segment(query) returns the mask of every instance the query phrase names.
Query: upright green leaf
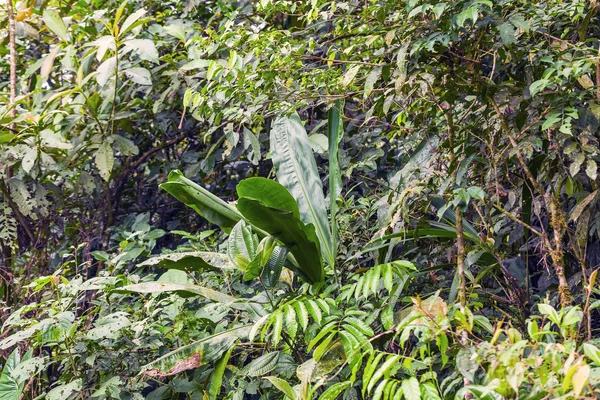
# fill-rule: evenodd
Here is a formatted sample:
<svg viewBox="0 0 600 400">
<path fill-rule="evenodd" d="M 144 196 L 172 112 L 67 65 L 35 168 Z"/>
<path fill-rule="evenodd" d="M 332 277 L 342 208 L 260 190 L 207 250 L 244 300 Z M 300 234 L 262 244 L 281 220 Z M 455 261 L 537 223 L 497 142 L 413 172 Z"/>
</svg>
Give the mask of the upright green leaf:
<svg viewBox="0 0 600 400">
<path fill-rule="evenodd" d="M 334 264 L 334 255 L 325 199 L 323 194 L 321 182 L 312 150 L 306 132 L 297 114 L 290 117 L 280 117 L 275 120 L 271 131 L 270 140 L 272 160 L 277 172 L 278 181 L 290 192 L 297 202 L 302 220 L 308 224 L 313 224 L 324 255 L 328 263 Z"/>
<path fill-rule="evenodd" d="M 339 148 L 344 133 L 342 116 L 343 106 L 342 102 L 338 100 L 329 111 L 328 117 L 329 155 L 329 189 L 330 211 L 332 245 L 333 259 L 337 256 L 337 251 L 339 239 L 338 228 L 336 218 L 338 207 L 337 200 L 341 193 L 342 186 L 341 171 L 339 163 Z"/>
<path fill-rule="evenodd" d="M 223 375 L 228 362 L 234 347 L 231 347 L 219 360 L 215 365 L 215 369 L 212 375 L 210 383 L 209 390 L 208 394 L 209 400 L 217 400 L 221 390 Z"/>
<path fill-rule="evenodd" d="M 266 289 L 270 289 L 276 285 L 279 280 L 288 252 L 287 247 L 276 246 L 273 250 L 265 266 L 261 275 L 261 280 Z"/>
<path fill-rule="evenodd" d="M 70 42 L 71 38 L 66 26 L 63 21 L 59 14 L 55 11 L 50 9 L 46 9 L 43 14 L 43 20 L 49 29 L 58 36 L 62 40 L 66 42 Z"/>
<path fill-rule="evenodd" d="M 192 181 L 184 177 L 180 171 L 176 170 L 169 173 L 168 182 L 161 184 L 160 187 L 191 208 L 210 222 L 220 226 L 225 232 L 230 232 L 234 225 L 242 219 L 242 215 L 234 208 L 216 196 Z"/>
</svg>

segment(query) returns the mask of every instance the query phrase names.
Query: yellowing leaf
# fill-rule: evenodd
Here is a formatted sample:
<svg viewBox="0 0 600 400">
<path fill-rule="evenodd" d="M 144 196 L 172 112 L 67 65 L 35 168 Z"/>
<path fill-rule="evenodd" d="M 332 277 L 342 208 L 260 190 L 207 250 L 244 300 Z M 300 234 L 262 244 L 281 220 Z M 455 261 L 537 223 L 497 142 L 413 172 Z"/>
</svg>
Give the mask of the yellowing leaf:
<svg viewBox="0 0 600 400">
<path fill-rule="evenodd" d="M 572 378 L 573 388 L 576 398 L 580 395 L 588 379 L 590 373 L 590 369 L 589 365 L 584 365 L 578 367 Z"/>
<path fill-rule="evenodd" d="M 360 68 L 360 65 L 354 65 L 347 70 L 342 80 L 342 84 L 345 88 L 346 87 L 352 83 L 352 82 L 356 76 Z"/>
</svg>

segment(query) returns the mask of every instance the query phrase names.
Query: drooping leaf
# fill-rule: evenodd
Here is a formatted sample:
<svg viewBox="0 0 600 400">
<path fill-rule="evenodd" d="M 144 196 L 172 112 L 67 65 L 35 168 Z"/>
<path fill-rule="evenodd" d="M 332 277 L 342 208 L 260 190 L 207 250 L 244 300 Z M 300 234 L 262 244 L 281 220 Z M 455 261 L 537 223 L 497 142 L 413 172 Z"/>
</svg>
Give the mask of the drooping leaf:
<svg viewBox="0 0 600 400">
<path fill-rule="evenodd" d="M 254 258 L 259 244 L 257 235 L 253 233 L 251 228 L 244 220 L 240 220 L 232 229 L 228 238 L 227 245 L 227 252 L 230 260 L 238 266 L 241 270 L 247 271 L 250 263 Z"/>
<path fill-rule="evenodd" d="M 160 282 L 147 282 L 129 285 L 118 289 L 118 291 L 123 291 L 132 292 L 153 294 L 169 292 L 175 292 L 184 297 L 197 296 L 201 296 L 213 301 L 227 303 L 232 303 L 236 301 L 236 298 L 217 291 L 212 289 L 196 285 L 188 284 L 165 282 Z"/>
<path fill-rule="evenodd" d="M 54 388 L 46 394 L 46 400 L 62 400 L 70 398 L 71 395 L 76 392 L 80 392 L 82 388 L 83 384 L 83 380 L 80 378 Z"/>
<path fill-rule="evenodd" d="M 213 335 L 179 348 L 168 353 L 141 368 L 141 374 L 147 375 L 153 377 L 164 377 L 174 375 L 215 361 L 221 357 L 224 353 L 233 347 L 238 340 L 247 338 L 250 328 L 249 326 L 243 326 Z"/>
<path fill-rule="evenodd" d="M 402 382 L 402 388 L 404 396 L 408 400 L 421 400 L 421 395 L 420 388 L 418 380 L 414 377 L 410 377 Z"/>
<path fill-rule="evenodd" d="M 106 84 L 110 78 L 114 77 L 116 70 L 116 57 L 111 57 L 106 60 L 98 67 L 97 72 L 96 79 L 99 85 L 102 86 Z"/>
<path fill-rule="evenodd" d="M 336 400 L 341 393 L 353 384 L 349 381 L 345 381 L 343 382 L 339 382 L 331 386 L 320 395 L 319 400 Z"/>
<path fill-rule="evenodd" d="M 280 353 L 278 350 L 273 352 L 267 353 L 251 361 L 248 365 L 244 367 L 243 372 L 246 375 L 252 377 L 256 377 L 264 375 L 269 373 L 274 370 L 277 365 Z"/>
<path fill-rule="evenodd" d="M 297 202 L 301 218 L 305 224 L 313 224 L 325 259 L 332 265 L 335 261 L 332 246 L 331 233 L 327 213 L 327 208 L 314 156 L 305 130 L 297 114 L 290 117 L 280 117 L 275 120 L 271 132 L 271 151 L 274 167 L 276 168 L 278 181 L 290 192 Z"/>
<path fill-rule="evenodd" d="M 266 264 L 263 269 L 261 276 L 261 281 L 266 289 L 270 289 L 274 287 L 277 283 L 281 274 L 288 252 L 287 247 L 276 246 L 273 250 Z"/>
<path fill-rule="evenodd" d="M 289 211 L 297 218 L 301 218 L 298 206 L 295 199 L 286 188 L 276 181 L 260 177 L 254 177 L 243 180 L 237 185 L 236 190 L 239 197 L 243 197 L 252 198 L 258 200 L 268 207 Z"/>
<path fill-rule="evenodd" d="M 192 181 L 184 177 L 180 171 L 176 170 L 169 173 L 168 182 L 161 184 L 160 187 L 191 208 L 211 223 L 218 225 L 226 232 L 230 232 L 234 225 L 242 219 L 242 215 L 234 208 L 227 203 Z"/>
</svg>

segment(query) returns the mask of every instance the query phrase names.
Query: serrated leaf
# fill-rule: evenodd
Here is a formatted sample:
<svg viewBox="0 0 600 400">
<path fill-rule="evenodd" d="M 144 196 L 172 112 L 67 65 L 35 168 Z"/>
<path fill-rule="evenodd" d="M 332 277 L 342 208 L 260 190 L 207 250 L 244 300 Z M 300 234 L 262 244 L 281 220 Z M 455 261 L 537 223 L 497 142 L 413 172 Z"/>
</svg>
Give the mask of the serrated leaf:
<svg viewBox="0 0 600 400">
<path fill-rule="evenodd" d="M 276 351 L 275 352 L 267 353 L 251 361 L 248 365 L 244 367 L 245 374 L 252 377 L 256 377 L 264 375 L 274 370 L 277 364 L 279 358 L 280 352 Z"/>
</svg>

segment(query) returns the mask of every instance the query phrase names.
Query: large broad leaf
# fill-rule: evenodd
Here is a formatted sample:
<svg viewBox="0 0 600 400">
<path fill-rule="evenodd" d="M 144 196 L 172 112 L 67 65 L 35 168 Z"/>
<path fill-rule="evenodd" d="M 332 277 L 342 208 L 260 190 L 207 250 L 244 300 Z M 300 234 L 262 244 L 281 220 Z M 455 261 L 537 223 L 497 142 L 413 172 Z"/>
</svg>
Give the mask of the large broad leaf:
<svg viewBox="0 0 600 400">
<path fill-rule="evenodd" d="M 279 183 L 272 180 L 260 177 L 256 177 L 243 180 L 237 185 L 236 190 L 239 197 L 247 197 L 259 200 L 268 207 L 291 211 L 295 217 L 300 218 L 300 214 L 297 202 L 287 189 Z"/>
<path fill-rule="evenodd" d="M 232 303 L 238 299 L 215 290 L 196 285 L 166 282 L 143 282 L 145 283 L 134 284 L 123 287 L 116 291 L 121 291 L 156 294 L 168 292 L 175 292 L 183 297 L 200 296 L 204 297 L 212 301 L 227 303 Z"/>
<path fill-rule="evenodd" d="M 168 254 L 153 257 L 137 265 L 140 266 L 150 266 L 157 265 L 163 268 L 172 269 L 176 269 L 186 271 L 202 271 L 206 269 L 215 270 L 228 270 L 235 269 L 235 265 L 229 259 L 227 255 L 219 253 L 194 251 L 195 252 L 187 252 Z"/>
<path fill-rule="evenodd" d="M 242 217 L 237 210 L 227 203 L 192 181 L 184 177 L 180 171 L 176 170 L 169 173 L 168 182 L 161 184 L 160 187 L 191 208 L 210 222 L 219 226 L 228 233 Z"/>
<path fill-rule="evenodd" d="M 15 375 L 15 370 L 21 361 L 18 348 L 15 348 L 6 361 L 0 377 L 0 400 L 19 400 L 24 387 L 25 380 L 19 380 Z M 23 358 L 25 362 L 31 355 L 29 351 Z"/>
<path fill-rule="evenodd" d="M 276 119 L 273 125 L 270 136 L 271 153 L 274 166 L 276 168 L 278 181 L 288 190 L 297 201 L 301 218 L 306 224 L 313 224 L 324 255 L 329 263 L 333 265 L 335 261 L 325 199 L 323 194 L 321 182 L 312 150 L 305 130 L 298 116 L 294 115 L 290 117 L 280 117 Z"/>
<path fill-rule="evenodd" d="M 313 224 L 306 225 L 289 210 L 283 210 L 266 206 L 259 200 L 245 197 L 241 197 L 238 201 L 237 207 L 244 216 L 250 223 L 276 237 L 288 248 L 298 263 L 298 267 L 308 282 L 313 283 L 324 280 L 324 271 L 318 246 L 318 241 Z"/>
<path fill-rule="evenodd" d="M 240 339 L 247 338 L 251 326 L 244 326 L 216 334 L 177 349 L 166 354 L 154 361 L 142 367 L 142 373 L 152 377 L 164 377 L 174 375 L 187 370 L 194 369 L 217 360 L 234 345 Z"/>
<path fill-rule="evenodd" d="M 339 148 L 344 132 L 343 127 L 342 114 L 343 104 L 339 101 L 329 110 L 328 119 L 329 153 L 329 191 L 331 227 L 332 243 L 332 249 L 335 260 L 339 238 L 337 226 L 336 216 L 338 208 L 337 204 L 337 200 L 341 193 L 342 185 L 341 172 L 338 153 Z"/>
</svg>

